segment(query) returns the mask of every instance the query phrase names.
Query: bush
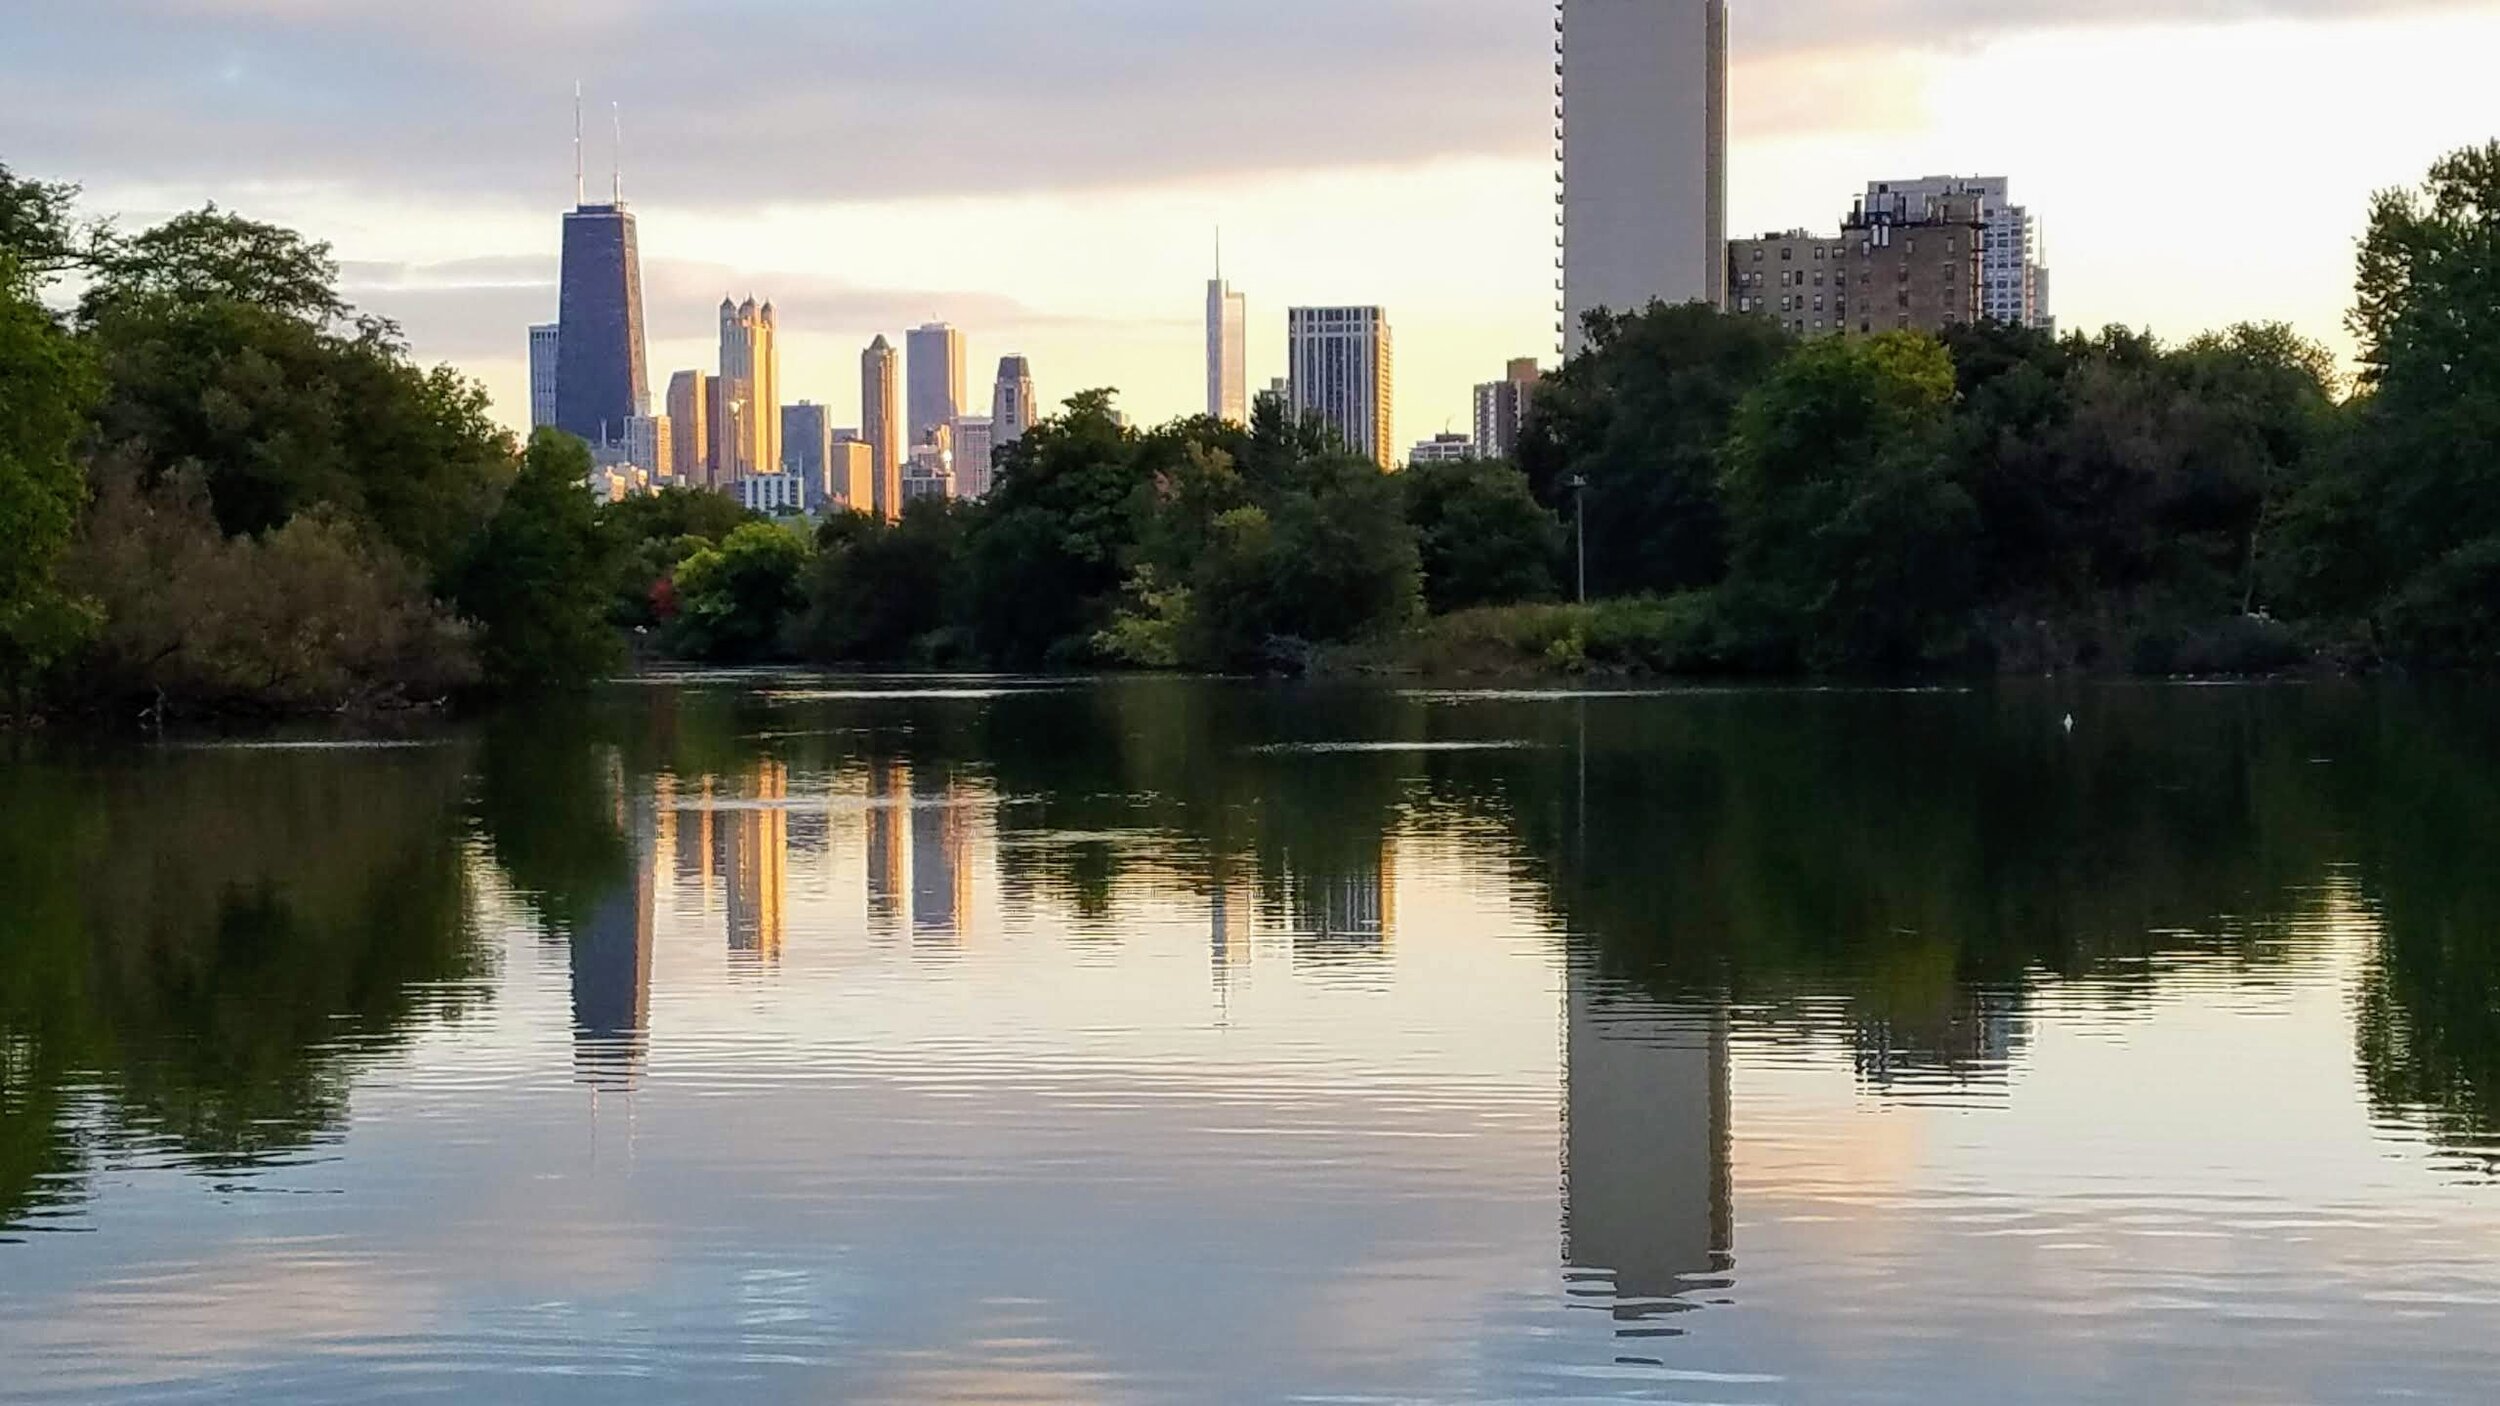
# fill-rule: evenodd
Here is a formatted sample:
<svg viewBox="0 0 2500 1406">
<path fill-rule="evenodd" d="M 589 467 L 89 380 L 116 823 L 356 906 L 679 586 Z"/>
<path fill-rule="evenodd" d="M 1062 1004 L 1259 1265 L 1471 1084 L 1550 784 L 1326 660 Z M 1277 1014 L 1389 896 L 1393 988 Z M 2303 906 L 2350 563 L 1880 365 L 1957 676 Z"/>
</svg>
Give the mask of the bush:
<svg viewBox="0 0 2500 1406">
<path fill-rule="evenodd" d="M 227 537 L 218 527 L 201 483 L 180 474 L 147 492 L 128 474 L 109 477 L 64 567 L 64 580 L 97 603 L 103 624 L 76 672 L 78 705 L 117 708 L 144 700 L 171 713 L 332 711 L 438 700 L 478 680 L 469 632 L 427 597 L 417 570 L 389 548 L 372 543 L 352 524 L 330 510 L 309 511 L 263 537 Z"/>
</svg>

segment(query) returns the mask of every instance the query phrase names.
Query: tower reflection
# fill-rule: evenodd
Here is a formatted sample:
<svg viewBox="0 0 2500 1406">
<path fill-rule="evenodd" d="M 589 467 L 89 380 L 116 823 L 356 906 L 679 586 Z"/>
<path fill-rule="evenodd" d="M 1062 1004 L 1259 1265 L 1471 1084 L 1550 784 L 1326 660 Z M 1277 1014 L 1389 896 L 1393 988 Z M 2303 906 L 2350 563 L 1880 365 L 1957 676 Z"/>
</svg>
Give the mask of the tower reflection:
<svg viewBox="0 0 2500 1406">
<path fill-rule="evenodd" d="M 629 1090 L 638 1081 L 647 1060 L 655 909 L 663 803 L 658 797 L 620 795 L 617 820 L 631 852 L 630 870 L 612 889 L 597 898 L 569 944 L 570 980 L 577 1078 L 594 1089 Z"/>
<path fill-rule="evenodd" d="M 1576 1298 L 1604 1302 L 1624 1339 L 1677 1335 L 1664 1320 L 1695 1307 L 1691 1293 L 1724 1285 L 1733 1251 L 1728 1020 L 1716 1005 L 1662 1003 L 1602 980 L 1580 959 L 1569 963 L 1565 997 L 1564 1256 Z"/>
<path fill-rule="evenodd" d="M 715 832 L 720 851 L 717 866 L 724 879 L 728 948 L 732 954 L 760 960 L 779 960 L 784 942 L 789 843 L 788 774 L 785 766 L 768 760 L 758 764 L 743 803 L 718 815 Z"/>
</svg>

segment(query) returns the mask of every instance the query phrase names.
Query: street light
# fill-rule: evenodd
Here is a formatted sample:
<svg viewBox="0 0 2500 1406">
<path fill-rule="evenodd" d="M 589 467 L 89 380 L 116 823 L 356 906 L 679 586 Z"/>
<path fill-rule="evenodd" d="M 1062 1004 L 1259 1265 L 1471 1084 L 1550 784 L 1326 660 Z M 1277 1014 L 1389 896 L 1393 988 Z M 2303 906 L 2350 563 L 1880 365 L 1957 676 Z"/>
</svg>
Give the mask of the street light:
<svg viewBox="0 0 2500 1406">
<path fill-rule="evenodd" d="M 1587 605 L 1586 497 L 1589 484 L 1585 475 L 1575 474 L 1567 483 L 1575 495 L 1577 571 L 1577 601 L 1583 606 Z"/>
</svg>

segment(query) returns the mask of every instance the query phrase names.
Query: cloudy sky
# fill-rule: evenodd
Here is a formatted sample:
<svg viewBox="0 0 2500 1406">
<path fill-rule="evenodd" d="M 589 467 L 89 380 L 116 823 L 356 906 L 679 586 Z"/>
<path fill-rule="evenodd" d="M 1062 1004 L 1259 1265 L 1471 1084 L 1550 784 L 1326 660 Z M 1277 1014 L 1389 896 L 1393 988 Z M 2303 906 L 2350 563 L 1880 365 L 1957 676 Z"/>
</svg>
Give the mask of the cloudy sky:
<svg viewBox="0 0 2500 1406">
<path fill-rule="evenodd" d="M 1291 302 L 1382 302 L 1397 326 L 1400 438 L 1464 426 L 1470 384 L 1551 345 L 1551 8 L 1540 0 L 298 0 L 0 0 L 0 158 L 24 174 L 83 182 L 95 208 L 138 223 L 207 200 L 302 228 L 336 245 L 354 301 L 402 321 L 423 358 L 453 361 L 488 382 L 506 419 L 523 418 L 525 326 L 553 316 L 558 214 L 572 194 L 571 91 L 578 78 L 591 95 L 593 187 L 612 165 L 607 103 L 623 107 L 625 190 L 640 216 L 655 375 L 714 361 L 713 311 L 724 292 L 775 298 L 783 312 L 786 390 L 857 417 L 857 351 L 872 335 L 943 317 L 968 330 L 975 383 L 1007 352 L 1029 353 L 1046 398 L 1107 384 L 1149 421 L 1198 408 L 1203 287 L 1220 222 L 1228 274 L 1252 298 L 1254 383 L 1282 373 L 1282 310 Z M 2500 135 L 2487 58 L 2500 50 L 2500 0 L 1734 0 L 1731 195 L 1735 231 L 1832 225 L 1867 179 L 1947 171 L 2003 173 L 2043 219 L 2058 315 L 2069 328 L 2122 322 L 2177 336 L 2244 318 L 2285 319 L 2340 348 L 2353 244 L 2371 190 L 2414 180 L 2441 151 Z"/>
</svg>

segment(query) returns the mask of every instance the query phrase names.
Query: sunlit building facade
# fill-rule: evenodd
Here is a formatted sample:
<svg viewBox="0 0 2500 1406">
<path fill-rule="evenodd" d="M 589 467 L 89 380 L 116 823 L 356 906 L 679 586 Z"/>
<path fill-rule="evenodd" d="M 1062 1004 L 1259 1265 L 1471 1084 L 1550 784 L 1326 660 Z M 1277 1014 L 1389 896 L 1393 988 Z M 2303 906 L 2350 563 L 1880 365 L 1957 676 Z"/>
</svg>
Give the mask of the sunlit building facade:
<svg viewBox="0 0 2500 1406">
<path fill-rule="evenodd" d="M 1293 308 L 1288 315 L 1291 408 L 1297 415 L 1315 415 L 1339 436 L 1349 451 L 1390 468 L 1394 461 L 1393 337 L 1385 309 L 1374 307 Z"/>
</svg>

